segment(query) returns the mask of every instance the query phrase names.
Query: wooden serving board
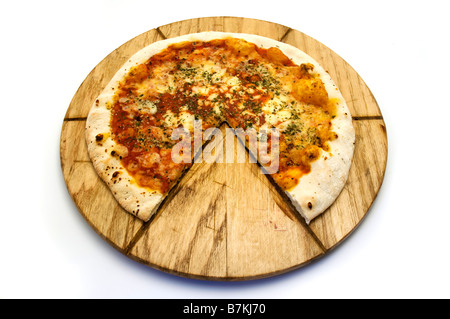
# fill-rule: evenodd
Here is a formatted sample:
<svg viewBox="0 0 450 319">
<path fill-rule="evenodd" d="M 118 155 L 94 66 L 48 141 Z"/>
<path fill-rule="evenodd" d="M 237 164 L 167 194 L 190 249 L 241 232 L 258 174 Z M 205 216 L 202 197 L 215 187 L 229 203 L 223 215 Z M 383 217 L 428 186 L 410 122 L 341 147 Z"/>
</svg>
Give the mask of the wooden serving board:
<svg viewBox="0 0 450 319">
<path fill-rule="evenodd" d="M 92 70 L 74 96 L 63 122 L 61 136 L 61 166 L 68 190 L 81 214 L 98 234 L 123 254 L 137 261 L 166 272 L 191 278 L 211 280 L 247 280 L 273 276 L 299 268 L 325 255 L 343 241 L 362 221 L 372 204 L 382 184 L 387 160 L 387 136 L 382 114 L 370 90 L 352 67 L 326 46 L 302 33 L 285 26 L 259 20 L 231 17 L 208 17 L 176 22 L 153 29 L 134 38 L 113 51 Z M 118 69 L 132 54 L 155 41 L 201 31 L 219 31 L 256 34 L 291 44 L 311 55 L 327 70 L 340 89 L 351 111 L 356 132 L 355 154 L 347 184 L 334 204 L 323 214 L 307 225 L 269 180 L 260 170 L 257 164 L 246 162 L 241 164 L 201 163 L 194 164 L 179 184 L 175 187 L 154 218 L 145 223 L 124 211 L 118 204 L 107 187 L 96 174 L 88 156 L 84 135 L 85 119 L 94 100 Z"/>
</svg>

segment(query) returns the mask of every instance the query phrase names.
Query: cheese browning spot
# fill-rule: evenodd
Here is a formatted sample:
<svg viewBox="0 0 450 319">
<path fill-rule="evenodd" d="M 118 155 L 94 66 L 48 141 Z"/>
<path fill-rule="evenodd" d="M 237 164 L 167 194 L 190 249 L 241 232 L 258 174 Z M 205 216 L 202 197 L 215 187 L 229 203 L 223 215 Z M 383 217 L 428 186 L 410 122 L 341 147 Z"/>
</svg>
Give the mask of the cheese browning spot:
<svg viewBox="0 0 450 319">
<path fill-rule="evenodd" d="M 279 144 L 279 171 L 271 176 L 285 191 L 296 186 L 302 176 L 311 172 L 311 163 L 320 158 L 322 152 L 329 149 L 328 142 L 337 138 L 332 129 L 332 120 L 336 115 L 337 101 L 329 98 L 323 82 L 314 72 L 314 65 L 308 64 L 295 65 L 280 49 L 274 47 L 265 49 L 235 37 L 204 42 L 200 41 L 176 43 L 150 58 L 146 62 L 131 68 L 116 90 L 111 106 L 112 110 L 111 126 L 115 142 L 125 149 L 120 152 L 122 164 L 139 185 L 166 194 L 190 163 L 174 163 L 171 157 L 171 150 L 178 141 L 172 141 L 171 136 L 175 129 L 183 128 L 191 133 L 191 149 L 193 149 L 193 129 L 195 120 L 201 120 L 203 131 L 226 122 L 233 128 L 263 130 L 278 129 L 281 134 Z"/>
</svg>

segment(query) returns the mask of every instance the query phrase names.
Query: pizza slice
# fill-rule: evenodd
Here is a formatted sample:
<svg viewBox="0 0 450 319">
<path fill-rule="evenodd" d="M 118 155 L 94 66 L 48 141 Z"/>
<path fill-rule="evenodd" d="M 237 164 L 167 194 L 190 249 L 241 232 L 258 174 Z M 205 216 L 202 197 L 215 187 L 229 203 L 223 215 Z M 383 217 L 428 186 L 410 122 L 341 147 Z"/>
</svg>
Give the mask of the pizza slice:
<svg viewBox="0 0 450 319">
<path fill-rule="evenodd" d="M 152 44 L 133 55 L 115 75 L 93 104 L 86 123 L 86 139 L 90 157 L 97 172 L 110 188 L 115 197 L 125 210 L 145 221 L 155 213 L 163 200 L 201 152 L 203 143 L 209 140 L 219 126 L 225 123 L 246 143 L 248 149 L 274 181 L 289 197 L 307 223 L 327 209 L 336 199 L 346 182 L 352 158 L 355 138 L 351 115 L 341 94 L 327 73 L 308 55 L 294 47 L 268 38 L 253 35 L 215 32 L 203 32 L 160 41 Z"/>
</svg>

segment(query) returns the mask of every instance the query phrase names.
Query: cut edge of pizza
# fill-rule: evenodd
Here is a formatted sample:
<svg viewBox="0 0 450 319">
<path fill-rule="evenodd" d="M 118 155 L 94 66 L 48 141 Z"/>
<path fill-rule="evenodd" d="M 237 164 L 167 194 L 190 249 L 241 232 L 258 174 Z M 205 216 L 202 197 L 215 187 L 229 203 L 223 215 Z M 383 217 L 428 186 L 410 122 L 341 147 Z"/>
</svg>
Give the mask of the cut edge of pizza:
<svg viewBox="0 0 450 319">
<path fill-rule="evenodd" d="M 325 88 L 329 99 L 335 100 L 335 113 L 331 121 L 333 134 L 337 137 L 327 141 L 327 149 L 321 151 L 315 160 L 310 163 L 310 172 L 301 175 L 296 185 L 284 190 L 295 207 L 308 224 L 327 209 L 337 199 L 347 180 L 353 156 L 355 139 L 355 133 L 350 112 L 341 93 L 327 72 L 311 57 L 296 47 L 268 38 L 251 34 L 220 32 L 201 32 L 155 42 L 137 52 L 120 68 L 94 102 L 87 118 L 85 134 L 89 155 L 96 171 L 101 178 L 105 182 L 120 205 L 128 212 L 144 221 L 148 221 L 157 210 L 168 193 L 140 186 L 136 179 L 124 165 L 122 160 L 127 157 L 130 150 L 123 145 L 117 142 L 111 128 L 113 98 L 121 82 L 133 68 L 145 62 L 150 58 L 166 49 L 170 46 L 185 42 L 207 41 L 232 38 L 245 40 L 261 48 L 270 48 L 275 47 L 282 51 L 295 65 L 313 65 L 313 72 L 315 77 L 321 80 Z M 178 170 L 178 176 L 182 176 Z"/>
</svg>

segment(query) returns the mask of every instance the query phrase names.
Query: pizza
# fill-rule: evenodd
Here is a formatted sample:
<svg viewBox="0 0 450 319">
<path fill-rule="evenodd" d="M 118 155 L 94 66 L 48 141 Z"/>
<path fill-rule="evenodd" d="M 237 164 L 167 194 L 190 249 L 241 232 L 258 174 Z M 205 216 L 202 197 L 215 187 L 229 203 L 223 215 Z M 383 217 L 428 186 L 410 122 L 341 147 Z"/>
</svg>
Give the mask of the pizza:
<svg viewBox="0 0 450 319">
<path fill-rule="evenodd" d="M 242 139 L 248 150 L 266 170 L 266 174 L 289 199 L 307 223 L 325 211 L 336 199 L 346 183 L 353 156 L 355 137 L 351 114 L 341 93 L 328 74 L 312 57 L 290 45 L 257 35 L 220 32 L 201 32 L 155 42 L 137 52 L 119 69 L 94 102 L 87 118 L 85 133 L 89 156 L 97 173 L 110 189 L 115 198 L 126 211 L 147 222 L 173 188 L 178 183 L 217 128 L 225 124 L 236 132 L 245 132 Z"/>
</svg>

